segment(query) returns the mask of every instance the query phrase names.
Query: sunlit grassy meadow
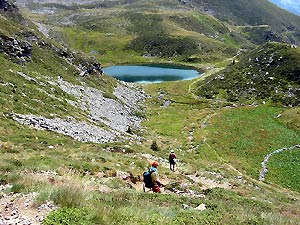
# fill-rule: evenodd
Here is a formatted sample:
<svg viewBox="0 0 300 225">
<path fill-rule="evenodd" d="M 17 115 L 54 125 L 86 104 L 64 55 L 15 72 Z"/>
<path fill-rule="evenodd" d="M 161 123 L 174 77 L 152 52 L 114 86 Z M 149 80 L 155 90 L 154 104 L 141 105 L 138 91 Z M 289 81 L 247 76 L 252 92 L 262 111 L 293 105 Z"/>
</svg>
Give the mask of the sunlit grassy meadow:
<svg viewBox="0 0 300 225">
<path fill-rule="evenodd" d="M 151 97 L 146 99 L 144 119 L 141 130 L 133 130 L 142 137 L 138 140 L 109 144 L 81 143 L 66 136 L 49 131 L 38 130 L 19 124 L 12 119 L 10 113 L 34 114 L 49 117 L 57 116 L 63 118 L 71 116 L 79 120 L 87 119 L 87 112 L 72 106 L 66 101 L 75 98 L 53 85 L 45 85 L 44 89 L 62 100 L 54 99 L 40 90 L 39 82 L 47 83 L 47 79 L 54 79 L 58 76 L 69 82 L 80 85 L 82 81 L 92 87 L 102 90 L 106 96 L 111 96 L 117 81 L 106 76 L 80 78 L 76 69 L 59 56 L 50 45 L 43 48 L 34 46 L 32 60 L 22 67 L 0 54 L 0 185 L 11 184 L 10 188 L 1 193 L 1 198 L 10 192 L 23 194 L 37 192 L 35 203 L 36 208 L 50 199 L 58 208 L 45 219 L 44 224 L 108 224 L 171 224 L 299 224 L 300 207 L 299 198 L 299 150 L 283 152 L 272 157 L 269 162 L 265 182 L 258 181 L 262 161 L 265 156 L 274 150 L 299 144 L 299 108 L 294 108 L 265 105 L 232 104 L 223 100 L 208 100 L 195 95 L 192 88 L 197 84 L 196 80 L 140 85 Z M 105 66 L 126 63 L 165 62 L 196 66 L 199 70 L 205 68 L 207 76 L 232 62 L 238 48 L 253 45 L 233 29 L 229 34 L 228 26 L 212 17 L 201 13 L 169 10 L 174 1 L 158 1 L 166 8 L 157 8 L 141 13 L 129 8 L 97 9 L 76 9 L 81 12 L 90 13 L 87 17 L 75 17 L 81 23 L 71 27 L 63 25 L 52 27 L 52 31 L 70 47 L 96 58 Z M 153 160 L 159 160 L 159 173 L 167 185 L 162 194 L 145 193 L 138 186 L 142 184 L 141 176 Z M 174 45 L 160 57 L 147 54 L 141 47 L 151 39 L 159 31 L 158 46 L 150 51 L 157 52 L 166 40 L 171 40 Z M 22 29 L 0 18 L 1 22 L 0 30 L 2 34 L 10 35 Z M 178 166 L 175 173 L 169 170 L 167 159 L 170 149 L 175 149 L 178 159 Z M 42 16 L 35 16 L 36 20 L 50 24 L 71 15 L 69 9 L 58 16 L 46 19 Z M 200 47 L 198 52 L 181 50 L 177 47 L 185 40 Z M 185 55 L 168 56 L 174 49 L 183 51 Z M 17 73 L 22 72 L 39 81 L 27 80 Z M 123 179 L 124 174 L 134 178 L 136 183 Z M 150 148 L 154 140 L 158 146 L 157 152 Z M 200 211 L 195 208 L 204 203 L 207 209 Z M 146 3 L 150 6 L 157 2 L 151 0 Z M 176 194 L 172 191 L 175 186 L 180 192 Z M 183 194 L 198 193 L 201 197 Z M 206 178 L 196 182 L 193 178 Z M 227 188 L 221 186 L 225 183 L 230 183 Z M 211 182 L 218 187 L 209 187 Z M 140 39 L 132 43 L 140 35 Z"/>
</svg>

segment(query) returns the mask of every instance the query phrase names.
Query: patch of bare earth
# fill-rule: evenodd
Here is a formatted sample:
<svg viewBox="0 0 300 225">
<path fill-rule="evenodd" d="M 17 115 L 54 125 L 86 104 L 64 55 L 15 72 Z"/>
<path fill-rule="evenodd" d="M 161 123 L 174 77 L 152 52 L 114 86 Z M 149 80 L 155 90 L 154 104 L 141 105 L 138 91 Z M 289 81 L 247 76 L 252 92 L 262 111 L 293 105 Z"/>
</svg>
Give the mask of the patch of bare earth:
<svg viewBox="0 0 300 225">
<path fill-rule="evenodd" d="M 232 187 L 232 185 L 228 182 L 224 181 L 220 181 L 208 178 L 204 176 L 192 175 L 187 175 L 187 177 L 193 181 L 193 182 L 201 184 L 201 189 L 204 190 L 215 188 L 231 189 Z"/>
<path fill-rule="evenodd" d="M 3 194 L 0 200 L 0 224 L 3 225 L 40 225 L 45 217 L 53 210 L 57 208 L 53 203 L 49 201 L 41 205 L 37 206 L 33 203 L 38 193 L 22 194 L 16 194 L 10 193 L 8 194 Z"/>
</svg>

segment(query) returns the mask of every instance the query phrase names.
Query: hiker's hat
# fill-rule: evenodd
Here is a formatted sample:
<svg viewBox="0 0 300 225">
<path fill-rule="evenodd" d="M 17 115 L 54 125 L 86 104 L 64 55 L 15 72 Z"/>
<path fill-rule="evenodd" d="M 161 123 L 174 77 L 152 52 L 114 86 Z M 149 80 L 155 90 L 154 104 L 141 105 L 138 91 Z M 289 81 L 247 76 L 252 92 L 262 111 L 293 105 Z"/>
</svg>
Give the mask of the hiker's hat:
<svg viewBox="0 0 300 225">
<path fill-rule="evenodd" d="M 171 153 L 174 153 L 174 150 L 171 150 Z"/>
<path fill-rule="evenodd" d="M 158 162 L 156 161 L 155 160 L 152 164 L 153 167 L 157 167 L 158 166 Z"/>
</svg>

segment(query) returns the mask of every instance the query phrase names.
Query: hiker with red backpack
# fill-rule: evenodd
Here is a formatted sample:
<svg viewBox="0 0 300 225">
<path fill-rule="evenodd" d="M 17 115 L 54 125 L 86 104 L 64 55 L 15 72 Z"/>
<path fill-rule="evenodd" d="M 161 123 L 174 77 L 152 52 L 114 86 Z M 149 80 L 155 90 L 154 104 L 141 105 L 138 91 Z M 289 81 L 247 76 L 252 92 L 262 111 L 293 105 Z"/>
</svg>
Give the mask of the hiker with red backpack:
<svg viewBox="0 0 300 225">
<path fill-rule="evenodd" d="M 170 170 L 175 171 L 176 159 L 176 153 L 175 155 L 174 150 L 171 150 L 170 155 L 169 153 L 169 158 Z"/>
</svg>

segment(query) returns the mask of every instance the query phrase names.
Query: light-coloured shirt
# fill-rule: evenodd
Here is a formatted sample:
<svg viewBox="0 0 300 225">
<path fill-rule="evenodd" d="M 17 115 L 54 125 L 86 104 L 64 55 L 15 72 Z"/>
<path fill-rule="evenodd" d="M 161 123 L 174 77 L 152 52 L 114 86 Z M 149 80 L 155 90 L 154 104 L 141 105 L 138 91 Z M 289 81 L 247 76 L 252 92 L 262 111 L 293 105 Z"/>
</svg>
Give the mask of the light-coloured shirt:
<svg viewBox="0 0 300 225">
<path fill-rule="evenodd" d="M 150 170 L 150 171 L 154 171 L 151 173 L 151 178 L 153 183 L 155 184 L 153 185 L 159 185 L 159 181 L 158 183 L 159 179 L 159 177 L 158 170 L 155 168 L 151 167 Z"/>
</svg>

